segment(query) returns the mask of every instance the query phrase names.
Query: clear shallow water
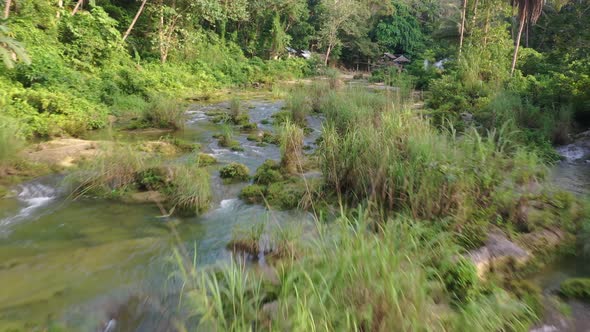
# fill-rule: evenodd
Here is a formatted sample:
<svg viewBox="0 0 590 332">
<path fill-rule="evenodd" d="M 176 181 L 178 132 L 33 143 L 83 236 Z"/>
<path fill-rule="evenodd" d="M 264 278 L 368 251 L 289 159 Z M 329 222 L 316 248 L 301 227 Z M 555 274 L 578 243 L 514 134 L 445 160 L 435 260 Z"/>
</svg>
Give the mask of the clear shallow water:
<svg viewBox="0 0 590 332">
<path fill-rule="evenodd" d="M 117 331 L 165 331 L 169 328 L 167 303 L 176 303 L 173 287 L 169 287 L 169 277 L 174 266 L 170 260 L 173 248 L 179 244 L 165 220 L 158 218 L 160 212 L 154 204 L 132 205 L 118 202 L 85 199 L 74 201 L 68 200 L 59 189 L 60 176 L 52 176 L 15 186 L 13 198 L 0 199 L 0 330 L 30 331 L 56 323 L 67 327 L 74 331 L 96 331 L 113 319 L 117 321 Z M 307 213 L 296 211 L 268 211 L 260 206 L 245 204 L 236 197 L 244 184 L 224 185 L 215 170 L 211 170 L 214 199 L 208 212 L 198 217 L 179 218 L 175 228 L 182 244 L 189 248 L 196 248 L 199 264 L 208 264 L 229 258 L 230 254 L 225 248 L 232 236 L 232 230 L 263 221 L 281 223 L 312 219 Z M 220 127 L 208 121 L 205 110 L 224 108 L 226 103 L 208 106 L 193 106 L 189 111 L 186 131 L 173 134 L 201 144 L 204 152 L 214 154 L 222 164 L 234 161 L 246 164 L 252 172 L 267 159 L 280 159 L 280 149 L 272 144 L 261 148 L 246 140 L 247 133 L 234 133 L 246 151 L 235 152 L 219 147 L 212 135 L 220 131 Z M 249 102 L 251 121 L 259 123 L 259 129 L 273 130 L 272 125 L 261 125 L 260 121 L 267 119 L 282 107 L 282 102 L 257 100 Z M 156 139 L 166 133 L 136 134 L 123 132 L 107 133 L 95 133 L 94 139 L 110 137 L 125 141 Z M 311 145 L 320 134 L 321 118 L 309 118 L 314 131 L 306 140 Z"/>
</svg>

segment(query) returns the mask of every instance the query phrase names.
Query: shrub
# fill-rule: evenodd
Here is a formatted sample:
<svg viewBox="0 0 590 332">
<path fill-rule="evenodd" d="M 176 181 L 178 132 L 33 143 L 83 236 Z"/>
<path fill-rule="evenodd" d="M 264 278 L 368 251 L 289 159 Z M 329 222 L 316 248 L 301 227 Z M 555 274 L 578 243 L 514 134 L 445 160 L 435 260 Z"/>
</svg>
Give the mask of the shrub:
<svg viewBox="0 0 590 332">
<path fill-rule="evenodd" d="M 202 153 L 198 153 L 195 159 L 196 164 L 200 167 L 203 167 L 215 164 L 217 163 L 217 159 L 214 157 L 208 154 Z"/>
<path fill-rule="evenodd" d="M 572 278 L 566 280 L 561 284 L 560 289 L 560 293 L 565 296 L 571 298 L 575 298 L 590 301 L 590 278 Z"/>
<path fill-rule="evenodd" d="M 17 154 L 24 146 L 25 141 L 19 125 L 17 121 L 11 118 L 0 115 L 0 174 L 4 173 L 1 168 L 6 167 L 16 159 L 17 159 Z"/>
<path fill-rule="evenodd" d="M 255 184 L 251 185 L 249 185 L 243 188 L 242 189 L 240 193 L 240 198 L 250 204 L 261 203 L 264 201 L 264 196 L 266 188 L 263 186 Z"/>
<path fill-rule="evenodd" d="M 288 121 L 287 121 L 281 129 L 280 138 L 281 136 L 281 151 L 282 155 L 281 160 L 281 167 L 289 174 L 296 174 L 301 172 L 303 163 L 303 142 L 304 134 L 302 129 Z"/>
<path fill-rule="evenodd" d="M 221 178 L 231 181 L 248 181 L 250 177 L 249 173 L 250 173 L 248 167 L 239 163 L 233 162 L 221 168 L 219 172 Z"/>
<path fill-rule="evenodd" d="M 184 106 L 176 101 L 170 98 L 159 95 L 153 98 L 144 112 L 142 120 L 145 125 L 151 126 L 157 128 L 183 129 L 185 125 L 186 117 Z"/>
<path fill-rule="evenodd" d="M 209 205 L 212 196 L 209 179 L 209 173 L 204 169 L 200 168 L 195 165 L 182 165 L 175 167 L 174 172 L 174 176 L 166 193 L 172 208 L 179 212 L 187 214 L 198 214 L 207 209 Z"/>
<path fill-rule="evenodd" d="M 72 191 L 74 195 L 81 196 L 92 194 L 102 196 L 108 196 L 119 195 L 131 189 L 135 186 L 139 171 L 143 171 L 148 163 L 148 157 L 144 154 L 136 152 L 131 146 L 127 145 L 122 146 L 114 144 L 107 147 L 97 156 L 83 164 L 79 170 L 69 175 L 66 182 L 72 186 Z"/>
<path fill-rule="evenodd" d="M 262 185 L 268 185 L 275 182 L 279 182 L 285 179 L 284 178 L 280 171 L 280 165 L 276 161 L 272 160 L 267 160 L 257 169 L 253 179 L 254 183 Z"/>
</svg>

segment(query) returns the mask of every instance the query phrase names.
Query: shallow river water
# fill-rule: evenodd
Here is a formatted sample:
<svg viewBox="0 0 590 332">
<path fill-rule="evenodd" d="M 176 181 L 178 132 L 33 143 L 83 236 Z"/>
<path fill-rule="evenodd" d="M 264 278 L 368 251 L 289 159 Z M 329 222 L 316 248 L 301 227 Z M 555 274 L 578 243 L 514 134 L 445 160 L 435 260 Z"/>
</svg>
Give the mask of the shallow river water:
<svg viewBox="0 0 590 332">
<path fill-rule="evenodd" d="M 170 292 L 169 277 L 174 268 L 171 261 L 172 249 L 179 244 L 166 222 L 158 217 L 162 213 L 152 204 L 127 204 L 111 201 L 84 199 L 71 201 L 59 190 L 62 177 L 57 175 L 34 180 L 14 187 L 15 197 L 0 200 L 0 330 L 29 331 L 56 324 L 75 331 L 102 331 L 109 320 L 117 316 L 117 331 L 148 331 L 167 330 L 158 327 L 166 309 L 161 302 L 139 310 L 138 303 L 146 303 L 145 299 L 164 299 Z M 311 218 L 307 213 L 296 211 L 268 211 L 261 206 L 245 204 L 236 197 L 244 184 L 224 185 L 215 170 L 211 170 L 214 198 L 208 212 L 198 217 L 180 218 L 175 224 L 183 246 L 196 248 L 199 265 L 209 264 L 229 258 L 230 254 L 225 248 L 232 235 L 232 229 L 262 221 L 284 222 L 291 220 L 307 220 Z M 205 111 L 211 109 L 228 108 L 227 102 L 213 105 L 193 105 L 188 112 L 187 128 L 179 135 L 186 139 L 200 143 L 204 152 L 214 155 L 222 164 L 234 161 L 246 164 L 252 172 L 267 159 L 280 159 L 280 149 L 274 145 L 260 147 L 246 139 L 246 134 L 234 133 L 244 148 L 244 152 L 235 152 L 219 147 L 212 135 L 220 132 L 221 127 L 209 121 Z M 259 123 L 281 109 L 283 103 L 279 101 L 249 100 L 251 122 L 257 122 L 260 129 L 273 130 L 272 126 Z M 321 119 L 309 117 L 309 124 L 314 130 L 306 139 L 306 143 L 313 147 L 321 129 Z M 114 135 L 123 140 L 147 139 L 145 134 L 141 137 L 121 133 Z"/>
</svg>

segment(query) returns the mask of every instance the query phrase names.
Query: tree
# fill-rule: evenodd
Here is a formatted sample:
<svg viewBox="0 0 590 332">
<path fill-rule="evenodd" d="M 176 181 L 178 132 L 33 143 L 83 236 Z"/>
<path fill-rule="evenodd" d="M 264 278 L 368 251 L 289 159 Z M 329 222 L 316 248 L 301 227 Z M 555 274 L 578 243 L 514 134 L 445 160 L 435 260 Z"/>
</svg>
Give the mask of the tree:
<svg viewBox="0 0 590 332">
<path fill-rule="evenodd" d="M 466 16 L 467 6 L 467 0 L 463 0 L 462 10 L 461 15 L 460 34 L 459 53 L 463 52 L 462 51 L 464 37 L 465 27 Z"/>
<path fill-rule="evenodd" d="M 511 76 L 514 73 L 516 65 L 520 43 L 521 38 L 523 30 L 526 24 L 530 23 L 535 24 L 541 15 L 545 1 L 543 0 L 513 0 L 512 5 L 518 7 L 518 12 L 517 16 L 519 21 L 519 29 L 516 37 L 516 41 L 514 51 L 512 62 L 511 71 Z"/>
<path fill-rule="evenodd" d="M 11 2 L 11 0 L 5 0 L 5 3 L 4 14 L 3 18 L 6 19 L 9 17 Z"/>
<path fill-rule="evenodd" d="M 353 32 L 360 27 L 364 26 L 362 19 L 370 16 L 367 6 L 361 0 L 321 0 L 320 4 L 321 16 L 321 25 L 318 35 L 320 44 L 325 48 L 325 65 L 327 65 L 331 54 L 335 47 L 341 44 L 340 34 L 343 32 Z"/>
<path fill-rule="evenodd" d="M 24 48 L 16 41 L 8 36 L 8 29 L 5 25 L 0 25 L 0 56 L 2 59 L 5 66 L 9 68 L 14 68 L 14 62 L 19 59 L 25 63 L 29 65 L 30 60 Z"/>
<path fill-rule="evenodd" d="M 137 21 L 143 10 L 146 4 L 147 0 L 143 0 L 141 5 L 132 21 L 130 25 L 126 31 L 123 37 L 123 40 L 127 40 L 126 39 L 129 35 Z"/>
</svg>

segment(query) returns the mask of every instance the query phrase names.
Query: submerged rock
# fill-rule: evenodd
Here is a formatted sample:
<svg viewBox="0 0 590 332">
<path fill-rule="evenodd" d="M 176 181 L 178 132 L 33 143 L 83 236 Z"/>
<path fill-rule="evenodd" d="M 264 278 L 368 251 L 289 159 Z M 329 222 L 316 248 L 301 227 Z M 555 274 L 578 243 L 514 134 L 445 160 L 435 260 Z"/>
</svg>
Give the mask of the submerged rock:
<svg viewBox="0 0 590 332">
<path fill-rule="evenodd" d="M 93 141 L 69 138 L 61 138 L 38 144 L 31 148 L 25 151 L 23 157 L 31 161 L 36 162 L 65 167 L 71 167 L 76 163 L 84 159 L 96 156 L 99 152 L 99 146 L 106 142 Z"/>
</svg>

